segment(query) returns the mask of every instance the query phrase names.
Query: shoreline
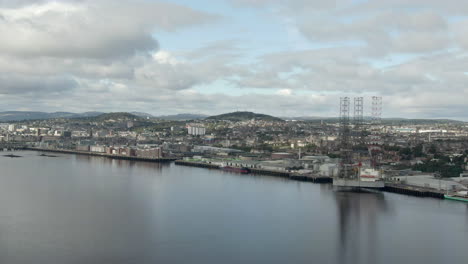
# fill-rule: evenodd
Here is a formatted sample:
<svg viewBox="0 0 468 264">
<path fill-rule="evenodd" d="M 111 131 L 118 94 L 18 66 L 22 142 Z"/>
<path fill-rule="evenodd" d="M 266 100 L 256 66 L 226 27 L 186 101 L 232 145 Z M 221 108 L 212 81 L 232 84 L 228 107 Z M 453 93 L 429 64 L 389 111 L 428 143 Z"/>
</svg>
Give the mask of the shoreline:
<svg viewBox="0 0 468 264">
<path fill-rule="evenodd" d="M 124 160 L 136 161 L 153 162 L 163 163 L 168 162 L 172 162 L 176 160 L 175 158 L 160 158 L 156 159 L 150 158 L 137 157 L 129 156 L 117 155 L 104 153 L 100 153 L 83 151 L 70 150 L 58 149 L 49 149 L 39 148 L 28 147 L 23 150 L 39 151 L 57 153 L 71 154 L 84 155 L 91 156 L 104 157 L 113 159 Z"/>
<path fill-rule="evenodd" d="M 22 149 L 23 150 L 39 151 L 57 153 L 83 155 L 101 157 L 113 159 L 135 161 L 166 163 L 175 162 L 176 165 L 221 170 L 220 166 L 213 164 L 199 162 L 179 160 L 175 158 L 161 158 L 157 159 L 137 157 L 117 155 L 110 154 L 71 150 L 57 149 L 50 149 L 27 147 Z M 386 183 L 384 188 L 380 191 L 400 194 L 425 198 L 445 199 L 444 194 L 441 192 L 436 190 L 406 185 L 391 183 Z M 254 168 L 250 168 L 252 175 L 260 175 L 278 177 L 295 181 L 316 183 L 317 184 L 330 184 L 333 182 L 333 178 L 329 177 L 315 176 L 301 175 L 283 171 L 276 171 Z"/>
<path fill-rule="evenodd" d="M 425 188 L 399 184 L 390 183 L 386 183 L 384 188 L 378 191 L 387 192 L 419 197 L 426 198 L 445 199 L 443 193 L 436 190 L 429 189 Z M 333 178 L 329 177 L 318 177 L 303 175 L 296 174 L 288 172 L 274 171 L 258 169 L 250 169 L 252 173 L 251 174 L 279 177 L 291 180 L 305 182 L 310 182 L 320 184 L 330 184 L 333 182 Z M 221 170 L 220 166 L 212 164 L 199 162 L 176 160 L 175 163 L 176 165 L 189 166 L 203 168 L 214 169 Z"/>
<path fill-rule="evenodd" d="M 288 172 L 278 171 L 267 170 L 255 168 L 248 168 L 251 172 L 250 174 L 256 175 L 260 175 L 278 177 L 297 181 L 317 183 L 332 183 L 332 178 L 328 177 L 314 176 L 300 175 Z M 177 165 L 204 168 L 221 170 L 220 166 L 213 164 L 197 162 L 180 160 L 176 160 L 175 163 Z"/>
</svg>

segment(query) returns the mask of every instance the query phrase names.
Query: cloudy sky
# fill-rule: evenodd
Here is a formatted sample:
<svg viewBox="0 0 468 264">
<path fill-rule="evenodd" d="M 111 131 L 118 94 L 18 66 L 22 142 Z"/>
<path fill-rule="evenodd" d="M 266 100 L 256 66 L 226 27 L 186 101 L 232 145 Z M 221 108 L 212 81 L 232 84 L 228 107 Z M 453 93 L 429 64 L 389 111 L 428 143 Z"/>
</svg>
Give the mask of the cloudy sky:
<svg viewBox="0 0 468 264">
<path fill-rule="evenodd" d="M 0 0 L 0 110 L 69 111 L 140 111 L 157 115 L 183 113 L 215 114 L 239 110 L 246 110 L 282 116 L 337 116 L 340 96 L 363 97 L 369 113 L 370 96 L 383 96 L 383 117 L 450 118 L 468 120 L 468 1 L 452 0 L 220 0 L 64 0 L 60 1 L 38 0 Z"/>
</svg>

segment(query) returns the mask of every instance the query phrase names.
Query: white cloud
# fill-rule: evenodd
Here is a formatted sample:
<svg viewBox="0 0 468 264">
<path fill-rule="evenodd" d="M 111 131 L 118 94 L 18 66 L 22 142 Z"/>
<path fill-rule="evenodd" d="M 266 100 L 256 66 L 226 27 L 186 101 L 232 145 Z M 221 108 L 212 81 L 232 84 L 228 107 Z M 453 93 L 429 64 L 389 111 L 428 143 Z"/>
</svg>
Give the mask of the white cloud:
<svg viewBox="0 0 468 264">
<path fill-rule="evenodd" d="M 185 71 L 181 69 L 172 69 L 178 61 L 167 52 L 158 50 L 158 44 L 153 34 L 161 30 L 171 31 L 213 20 L 216 16 L 174 4 L 159 2 L 121 0 L 117 1 L 100 0 L 96 1 L 86 0 L 75 1 L 19 1 L 11 2 L 7 5 L 0 3 L 0 34 L 3 38 L 0 42 L 0 62 L 1 82 L 0 94 L 18 94 L 33 93 L 46 97 L 53 91 L 69 91 L 76 88 L 83 93 L 93 91 L 120 92 L 132 92 L 141 85 L 140 73 L 150 68 L 149 75 L 156 76 L 146 85 L 157 89 L 184 89 L 203 78 L 191 77 L 190 70 L 186 70 L 188 77 L 181 77 Z M 103 84 L 108 83 L 120 84 L 111 86 Z M 90 86 L 96 88 L 87 90 Z M 177 75 L 180 70 L 180 79 Z"/>
<path fill-rule="evenodd" d="M 170 52 L 161 50 L 153 54 L 153 57 L 156 62 L 160 64 L 165 64 L 176 65 L 180 63 L 181 63 L 181 61 L 175 58 Z"/>
<path fill-rule="evenodd" d="M 138 52 L 154 50 L 158 48 L 158 43 L 152 36 L 155 30 L 165 30 L 172 31 L 182 27 L 206 22 L 212 20 L 214 16 L 185 7 L 161 2 L 131 1 L 126 0 L 116 1 L 101 0 L 97 1 L 86 0 L 70 2 L 46 2 L 17 7 L 0 8 L 0 34 L 2 38 L 0 45 L 0 54 L 5 54 L 21 56 L 77 57 L 96 58 L 121 57 L 129 56 Z"/>
<path fill-rule="evenodd" d="M 278 95 L 285 96 L 289 96 L 293 94 L 293 91 L 290 89 L 282 89 L 280 90 L 279 90 L 275 93 Z"/>
</svg>

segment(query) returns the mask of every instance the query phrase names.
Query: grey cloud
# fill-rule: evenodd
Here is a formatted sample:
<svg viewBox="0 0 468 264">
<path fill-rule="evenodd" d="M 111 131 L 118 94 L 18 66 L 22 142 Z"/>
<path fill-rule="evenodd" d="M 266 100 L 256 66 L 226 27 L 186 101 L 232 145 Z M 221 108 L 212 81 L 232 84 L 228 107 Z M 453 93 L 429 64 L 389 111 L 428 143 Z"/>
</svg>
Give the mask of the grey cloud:
<svg viewBox="0 0 468 264">
<path fill-rule="evenodd" d="M 133 78 L 134 67 L 142 64 L 135 57 L 119 60 L 85 59 L 87 58 L 73 59 L 69 59 L 45 57 L 30 57 L 18 59 L 17 57 L 11 56 L 0 56 L 0 72 L 14 74 L 22 74 L 25 76 L 35 75 L 36 76 L 45 76 L 43 77 L 65 74 L 93 79 L 104 78 L 115 78 L 119 79 L 124 78 L 129 79 Z"/>
<path fill-rule="evenodd" d="M 464 1 L 454 0 L 446 0 L 442 1 L 438 0 L 380 0 L 376 1 L 365 1 L 353 8 L 353 11 L 359 13 L 363 12 L 379 10 L 406 10 L 417 9 L 432 10 L 436 10 L 445 14 L 460 15 L 468 13 L 468 3 Z"/>
<path fill-rule="evenodd" d="M 0 7 L 10 7 L 8 8 L 15 7 L 19 7 L 27 5 L 35 4 L 39 4 L 47 2 L 49 2 L 52 0 L 0 0 Z M 80 2 L 84 0 L 82 0 L 61 0 L 61 2 Z"/>
<path fill-rule="evenodd" d="M 29 76 L 27 77 L 22 75 L 0 74 L 0 95 L 24 95 L 26 94 L 44 96 L 50 96 L 55 93 L 65 93 L 70 91 L 77 87 L 76 81 L 71 78 L 63 77 L 47 77 L 47 78 L 35 76 Z"/>
<path fill-rule="evenodd" d="M 348 22 L 340 22 L 333 18 L 323 18 L 311 19 L 305 18 L 300 22 L 299 27 L 300 31 L 307 37 L 313 41 L 324 42 L 338 42 L 359 41 L 364 44 L 367 51 L 368 56 L 378 56 L 382 57 L 395 52 L 412 53 L 422 53 L 445 49 L 449 46 L 450 39 L 448 29 L 445 18 L 433 13 L 425 11 L 410 13 L 402 13 L 386 12 L 379 14 L 375 14 L 370 17 L 364 17 Z"/>
<path fill-rule="evenodd" d="M 452 93 L 460 91 L 468 79 L 465 73 L 468 61 L 466 57 L 460 57 L 463 53 L 445 53 L 412 60 L 405 63 L 383 68 L 374 66 L 370 62 L 360 61 L 353 56 L 360 56 L 356 54 L 346 56 L 346 52 L 353 54 L 353 50 L 334 48 L 336 49 L 296 52 L 284 52 L 273 55 L 266 56 L 258 63 L 261 67 L 250 66 L 251 70 L 244 73 L 236 82 L 239 87 L 251 87 L 269 89 L 287 88 L 293 90 L 306 90 L 316 92 L 324 92 L 337 94 L 344 93 L 355 93 L 379 94 L 386 96 L 416 97 L 420 94 L 426 93 L 430 94 L 442 90 Z"/>
<path fill-rule="evenodd" d="M 458 45 L 466 50 L 468 50 L 468 19 L 464 19 L 464 20 L 458 22 L 453 25 L 453 29 L 455 37 L 455 39 Z"/>
<path fill-rule="evenodd" d="M 165 30 L 172 31 L 179 28 L 207 22 L 212 20 L 215 16 L 178 5 L 160 2 L 132 1 L 123 0 L 119 1 L 88 1 L 42 2 L 35 6 L 25 5 L 20 7 L 0 9 L 0 16 L 4 18 L 0 23 L 0 33 L 2 37 L 0 44 L 0 53 L 21 56 L 79 57 L 96 58 L 116 57 L 120 58 L 140 52 L 155 50 L 158 48 L 158 43 L 152 36 L 155 30 Z"/>
<path fill-rule="evenodd" d="M 287 1 L 277 0 L 230 0 L 233 4 L 238 6 L 257 7 L 262 7 L 274 5 L 287 8 L 288 9 L 293 9 L 297 8 L 304 9 L 319 9 L 332 8 L 336 7 L 340 4 L 344 4 L 352 2 L 349 0 L 332 0 L 328 1 L 316 0 L 291 0 Z"/>
<path fill-rule="evenodd" d="M 443 1 L 431 0 L 427 1 L 419 0 L 399 0 L 367 1 L 359 2 L 343 0 L 331 1 L 316 1 L 296 0 L 290 1 L 268 0 L 232 0 L 237 6 L 266 7 L 272 7 L 265 9 L 290 19 L 297 27 L 299 31 L 312 42 L 331 43 L 341 43 L 345 45 L 351 43 L 363 45 L 366 50 L 366 56 L 375 57 L 383 57 L 393 53 L 423 53 L 441 50 L 450 47 L 451 35 L 450 28 L 447 21 L 447 16 L 453 14 L 454 10 L 459 8 L 458 12 L 468 11 L 468 4 L 453 0 Z M 462 43 L 464 38 L 460 37 Z"/>
<path fill-rule="evenodd" d="M 435 51 L 442 50 L 450 46 L 450 40 L 448 34 L 439 34 L 432 32 L 413 32 L 409 33 L 403 33 L 396 37 L 392 39 L 395 51 L 399 52 L 408 53 L 423 53 Z"/>
</svg>

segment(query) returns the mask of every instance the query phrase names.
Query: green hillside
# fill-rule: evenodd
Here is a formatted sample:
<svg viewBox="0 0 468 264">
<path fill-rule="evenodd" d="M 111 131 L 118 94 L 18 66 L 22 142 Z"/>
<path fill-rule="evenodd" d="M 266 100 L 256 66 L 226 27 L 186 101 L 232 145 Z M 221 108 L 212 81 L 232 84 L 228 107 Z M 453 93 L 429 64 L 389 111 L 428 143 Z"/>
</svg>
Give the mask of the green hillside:
<svg viewBox="0 0 468 264">
<path fill-rule="evenodd" d="M 213 116 L 206 118 L 206 120 L 218 120 L 239 121 L 245 121 L 255 119 L 253 120 L 270 121 L 276 121 L 281 122 L 279 121 L 285 121 L 281 119 L 280 118 L 268 115 L 263 114 L 259 114 L 251 112 L 231 112 L 233 113 L 229 113 Z"/>
</svg>

